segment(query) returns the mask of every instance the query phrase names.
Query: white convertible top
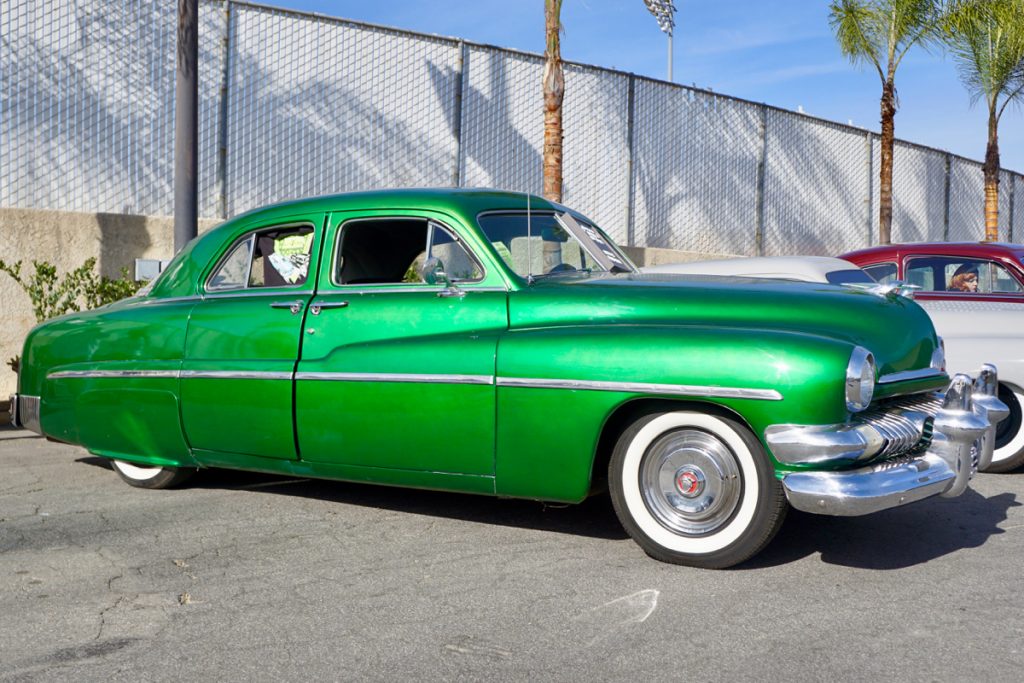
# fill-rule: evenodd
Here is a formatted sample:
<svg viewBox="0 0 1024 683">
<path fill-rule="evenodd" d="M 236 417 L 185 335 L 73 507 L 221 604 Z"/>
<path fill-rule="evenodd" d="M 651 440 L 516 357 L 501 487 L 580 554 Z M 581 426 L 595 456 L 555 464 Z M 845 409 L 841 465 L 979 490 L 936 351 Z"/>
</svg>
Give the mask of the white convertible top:
<svg viewBox="0 0 1024 683">
<path fill-rule="evenodd" d="M 857 266 L 848 261 L 831 257 L 809 256 L 773 256 L 709 260 L 651 266 L 640 269 L 645 273 L 668 273 L 734 276 L 796 280 L 811 282 L 829 282 L 828 274 L 840 271 L 858 270 Z"/>
</svg>

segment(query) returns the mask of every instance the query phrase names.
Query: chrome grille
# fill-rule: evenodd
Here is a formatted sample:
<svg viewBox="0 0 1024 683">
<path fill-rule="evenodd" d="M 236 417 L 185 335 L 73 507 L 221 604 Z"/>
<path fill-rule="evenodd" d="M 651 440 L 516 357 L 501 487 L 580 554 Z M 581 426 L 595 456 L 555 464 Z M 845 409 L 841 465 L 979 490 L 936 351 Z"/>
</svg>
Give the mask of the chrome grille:
<svg viewBox="0 0 1024 683">
<path fill-rule="evenodd" d="M 869 425 L 876 430 L 884 440 L 884 445 L 877 455 L 877 459 L 922 452 L 930 446 L 933 433 L 934 416 L 941 407 L 941 401 L 934 393 L 893 399 L 881 402 L 872 408 L 854 417 L 853 423 Z"/>
</svg>

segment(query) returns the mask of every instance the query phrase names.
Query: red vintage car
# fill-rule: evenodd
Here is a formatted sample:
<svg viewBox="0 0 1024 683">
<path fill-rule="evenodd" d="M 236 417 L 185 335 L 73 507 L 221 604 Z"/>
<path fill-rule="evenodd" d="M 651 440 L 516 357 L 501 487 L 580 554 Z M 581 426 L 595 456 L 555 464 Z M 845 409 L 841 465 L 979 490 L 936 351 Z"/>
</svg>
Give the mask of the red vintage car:
<svg viewBox="0 0 1024 683">
<path fill-rule="evenodd" d="M 920 287 L 914 298 L 924 300 L 996 301 L 1024 304 L 1024 244 L 951 242 L 953 243 L 919 243 L 886 245 L 846 253 L 840 257 L 858 265 L 879 281 L 885 283 L 898 280 Z"/>
</svg>

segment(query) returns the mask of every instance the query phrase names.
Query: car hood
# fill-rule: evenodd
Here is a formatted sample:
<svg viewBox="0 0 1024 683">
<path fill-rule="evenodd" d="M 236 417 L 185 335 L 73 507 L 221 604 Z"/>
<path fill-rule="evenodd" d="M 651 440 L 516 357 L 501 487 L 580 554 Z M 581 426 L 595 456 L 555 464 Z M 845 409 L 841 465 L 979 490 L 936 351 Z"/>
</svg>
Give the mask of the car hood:
<svg viewBox="0 0 1024 683">
<path fill-rule="evenodd" d="M 880 295 L 849 287 L 824 284 L 736 277 L 639 273 L 578 278 L 552 278 L 537 281 L 510 296 L 510 325 L 514 328 L 539 327 L 555 325 L 636 324 L 734 328 L 738 334 L 756 334 L 760 331 L 779 331 L 818 336 L 865 347 L 874 354 L 880 375 L 928 367 L 938 340 L 929 317 L 919 305 L 905 297 Z"/>
</svg>

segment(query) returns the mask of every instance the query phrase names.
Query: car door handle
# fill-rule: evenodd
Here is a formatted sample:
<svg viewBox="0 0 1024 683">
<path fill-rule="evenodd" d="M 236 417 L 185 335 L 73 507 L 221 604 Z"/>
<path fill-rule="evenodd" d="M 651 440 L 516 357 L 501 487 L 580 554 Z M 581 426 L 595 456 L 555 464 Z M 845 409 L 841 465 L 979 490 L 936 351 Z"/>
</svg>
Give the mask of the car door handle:
<svg viewBox="0 0 1024 683">
<path fill-rule="evenodd" d="M 293 315 L 297 314 L 302 310 L 303 300 L 297 300 L 295 301 L 282 301 L 272 302 L 270 305 L 271 308 L 280 309 L 288 309 Z"/>
<path fill-rule="evenodd" d="M 344 308 L 348 307 L 349 303 L 348 301 L 342 301 L 338 302 L 321 302 L 315 303 L 310 306 L 310 311 L 312 315 L 319 315 L 322 310 Z"/>
</svg>

